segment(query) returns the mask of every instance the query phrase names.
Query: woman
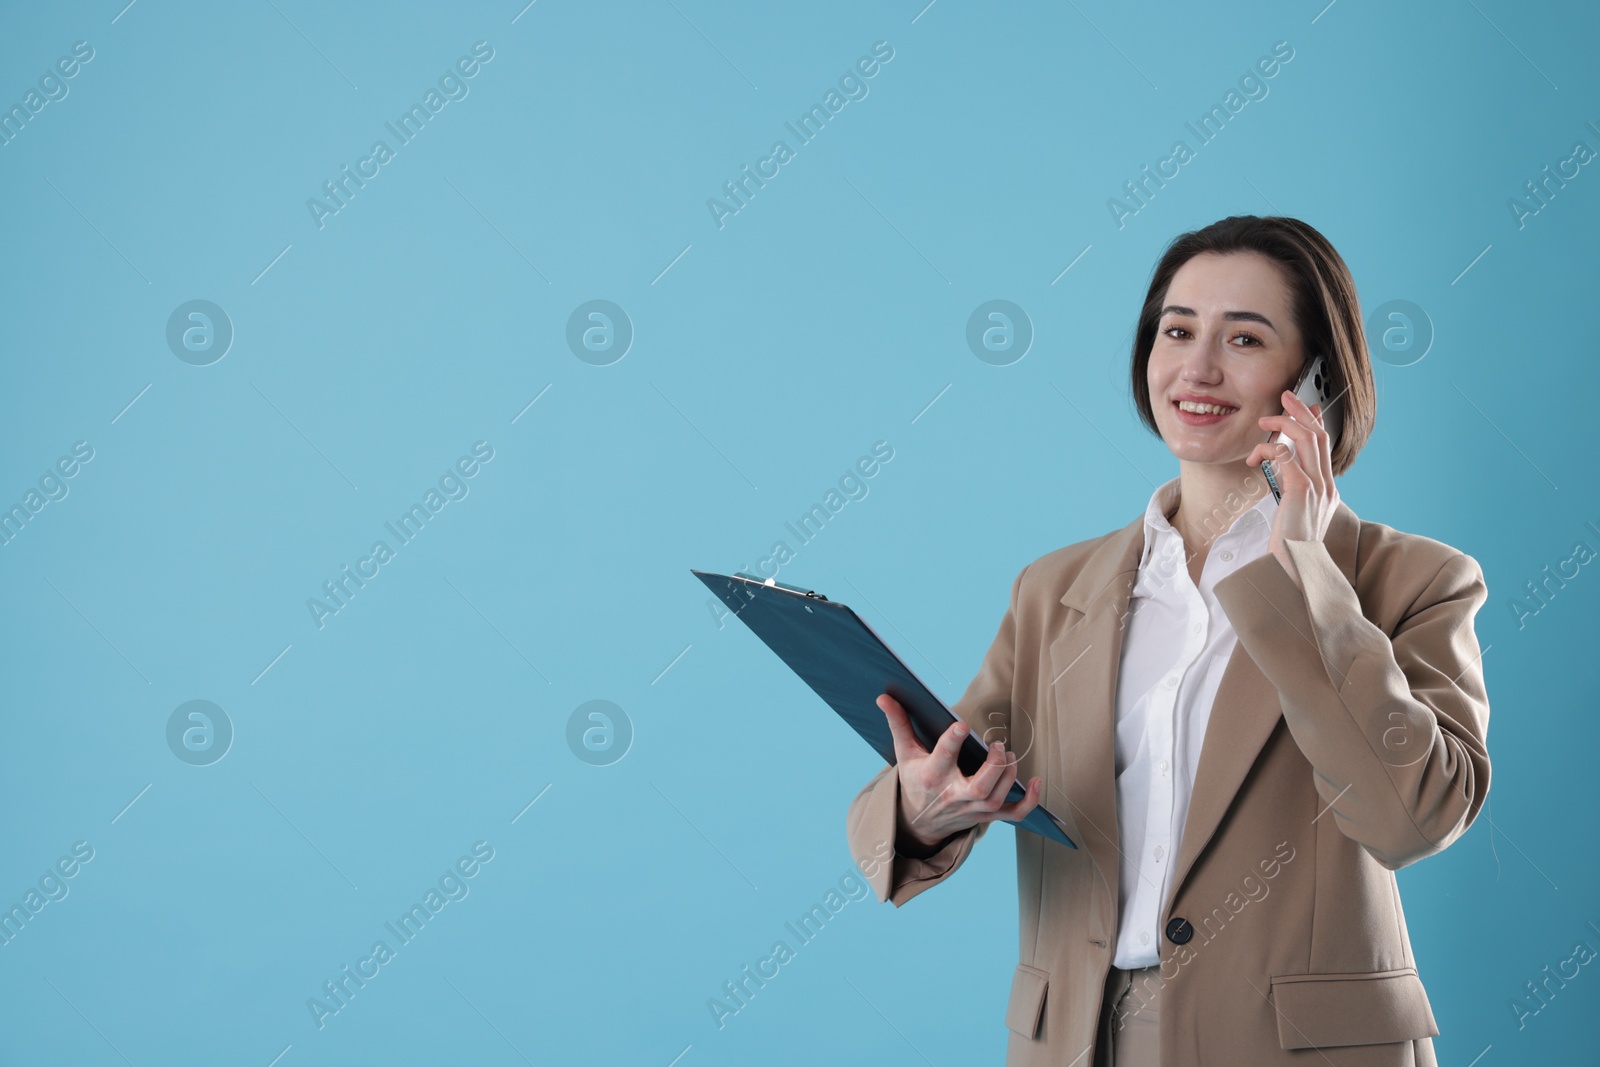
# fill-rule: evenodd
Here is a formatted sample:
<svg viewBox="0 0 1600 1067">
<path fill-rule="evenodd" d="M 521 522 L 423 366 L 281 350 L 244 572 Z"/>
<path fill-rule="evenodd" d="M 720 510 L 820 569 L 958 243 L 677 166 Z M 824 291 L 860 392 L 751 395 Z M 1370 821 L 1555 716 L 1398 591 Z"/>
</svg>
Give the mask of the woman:
<svg viewBox="0 0 1600 1067">
<path fill-rule="evenodd" d="M 1132 351 L 1132 391 L 1142 418 L 1178 458 L 1179 475 L 1156 489 L 1143 515 L 1122 529 L 1045 554 L 1018 573 L 996 639 L 931 752 L 918 741 L 903 710 L 887 693 L 877 700 L 895 737 L 896 758 L 855 797 L 846 819 L 851 849 L 880 899 L 900 905 L 952 874 L 995 820 L 1017 821 L 1043 802 L 1080 848 L 1017 832 L 1020 954 L 1007 1008 L 1008 1067 L 1282 1064 L 1434 1065 L 1435 1021 L 1410 946 L 1393 871 L 1448 846 L 1472 824 L 1488 793 L 1487 701 L 1473 621 L 1487 594 L 1478 562 L 1443 542 L 1359 519 L 1341 500 L 1333 478 L 1349 468 L 1374 426 L 1375 392 L 1354 283 L 1342 258 L 1316 229 L 1291 218 L 1231 217 L 1174 240 L 1154 270 Z M 1287 391 L 1316 353 L 1327 355 L 1343 428 L 1334 444 L 1321 416 Z M 990 744 L 987 762 L 969 778 L 954 765 L 961 738 L 974 729 Z M 1276 501 L 1259 467 L 1269 460 L 1283 497 Z M 1027 783 L 1023 799 L 1004 802 L 1013 782 Z"/>
</svg>

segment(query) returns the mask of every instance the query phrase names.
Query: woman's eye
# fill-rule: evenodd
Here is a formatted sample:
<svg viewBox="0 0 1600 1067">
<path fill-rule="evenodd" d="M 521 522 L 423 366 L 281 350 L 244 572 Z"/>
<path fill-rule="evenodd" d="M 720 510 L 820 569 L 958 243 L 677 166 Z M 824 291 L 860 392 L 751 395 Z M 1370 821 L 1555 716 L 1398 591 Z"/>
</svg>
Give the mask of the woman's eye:
<svg viewBox="0 0 1600 1067">
<path fill-rule="evenodd" d="M 1162 333 L 1175 339 L 1189 336 L 1189 331 L 1181 326 L 1173 325 L 1163 329 Z M 1243 347 L 1259 347 L 1264 343 L 1249 333 L 1236 335 L 1235 340 L 1243 339 L 1252 343 Z"/>
</svg>

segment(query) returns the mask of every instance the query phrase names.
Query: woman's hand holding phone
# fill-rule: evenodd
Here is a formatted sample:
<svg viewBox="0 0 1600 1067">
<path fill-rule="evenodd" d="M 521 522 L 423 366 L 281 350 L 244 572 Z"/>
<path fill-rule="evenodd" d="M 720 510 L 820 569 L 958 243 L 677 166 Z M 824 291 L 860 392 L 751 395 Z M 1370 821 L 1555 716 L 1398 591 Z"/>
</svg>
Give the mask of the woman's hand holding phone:
<svg viewBox="0 0 1600 1067">
<path fill-rule="evenodd" d="M 1332 436 L 1322 418 L 1322 404 L 1308 405 L 1300 398 L 1286 390 L 1283 395 L 1285 414 L 1260 418 L 1262 428 L 1283 434 L 1289 441 L 1258 444 L 1245 460 L 1251 467 L 1270 460 L 1284 493 L 1272 523 L 1268 546 L 1297 587 L 1304 587 L 1285 545 L 1285 540 L 1322 541 L 1340 501 L 1331 465 Z"/>
<path fill-rule="evenodd" d="M 929 853 L 951 836 L 979 824 L 997 820 L 1020 821 L 1040 802 L 1042 780 L 1035 776 L 1028 784 L 1025 797 L 1011 804 L 1005 798 L 1017 776 L 1017 760 L 1000 741 L 989 746 L 987 761 L 970 777 L 962 774 L 955 759 L 970 727 L 959 720 L 946 729 L 930 752 L 916 737 L 905 709 L 892 697 L 884 693 L 875 701 L 886 717 L 893 737 L 900 791 L 897 833 L 899 840 L 913 842 Z"/>
</svg>

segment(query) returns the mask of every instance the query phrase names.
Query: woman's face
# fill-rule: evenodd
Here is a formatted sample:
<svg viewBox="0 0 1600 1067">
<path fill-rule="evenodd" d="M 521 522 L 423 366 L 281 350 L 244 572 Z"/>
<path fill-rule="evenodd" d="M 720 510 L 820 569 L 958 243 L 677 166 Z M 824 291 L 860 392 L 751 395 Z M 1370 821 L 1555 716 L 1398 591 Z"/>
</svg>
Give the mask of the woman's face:
<svg viewBox="0 0 1600 1067">
<path fill-rule="evenodd" d="M 1162 437 L 1179 460 L 1203 464 L 1242 464 L 1253 448 L 1269 434 L 1258 418 L 1283 413 L 1282 392 L 1291 387 L 1303 363 L 1300 334 L 1291 314 L 1291 292 L 1276 262 L 1256 252 L 1222 254 L 1205 253 L 1192 257 L 1178 270 L 1169 286 L 1147 368 L 1147 380 L 1153 412 Z M 1220 416 L 1181 411 L 1176 401 L 1190 396 L 1208 398 L 1226 411 Z"/>
</svg>

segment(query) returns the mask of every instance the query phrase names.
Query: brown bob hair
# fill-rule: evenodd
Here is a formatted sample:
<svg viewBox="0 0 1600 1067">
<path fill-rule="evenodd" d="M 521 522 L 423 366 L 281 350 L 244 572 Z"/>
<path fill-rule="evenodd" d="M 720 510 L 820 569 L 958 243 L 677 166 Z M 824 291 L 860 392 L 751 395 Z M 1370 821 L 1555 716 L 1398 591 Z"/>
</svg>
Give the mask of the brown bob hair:
<svg viewBox="0 0 1600 1067">
<path fill-rule="evenodd" d="M 1160 433 L 1151 405 L 1147 369 L 1168 287 L 1177 271 L 1196 254 L 1254 252 L 1267 256 L 1278 264 L 1292 293 L 1292 312 L 1307 358 L 1319 352 L 1328 356 L 1334 396 L 1342 410 L 1342 430 L 1331 452 L 1333 474 L 1343 475 L 1370 437 L 1376 416 L 1376 391 L 1355 284 L 1345 261 L 1322 234 L 1303 221 L 1288 217 L 1244 215 L 1225 218 L 1196 231 L 1181 234 L 1168 245 L 1154 271 L 1139 319 L 1133 347 L 1131 372 L 1133 395 L 1141 421 L 1159 437 Z"/>
</svg>

